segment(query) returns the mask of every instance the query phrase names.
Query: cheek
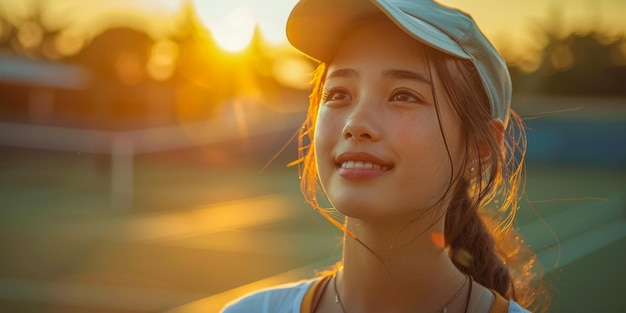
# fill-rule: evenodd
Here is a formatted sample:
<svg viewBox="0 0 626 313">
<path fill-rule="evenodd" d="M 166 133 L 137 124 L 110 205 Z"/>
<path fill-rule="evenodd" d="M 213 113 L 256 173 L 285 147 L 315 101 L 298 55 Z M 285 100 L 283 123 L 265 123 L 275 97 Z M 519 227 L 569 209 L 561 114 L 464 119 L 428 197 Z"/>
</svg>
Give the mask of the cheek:
<svg viewBox="0 0 626 313">
<path fill-rule="evenodd" d="M 333 143 L 338 139 L 341 133 L 341 124 L 339 118 L 330 114 L 326 114 L 329 112 L 322 107 L 318 112 L 318 115 L 315 127 L 314 142 L 315 148 L 318 153 L 328 153 L 331 148 Z"/>
<path fill-rule="evenodd" d="M 315 128 L 314 139 L 313 143 L 315 151 L 315 166 L 317 170 L 317 174 L 323 188 L 325 189 L 328 184 L 328 178 L 331 177 L 333 170 L 335 169 L 334 160 L 332 160 L 333 152 L 337 142 L 340 137 L 341 133 L 340 121 L 337 116 L 328 113 L 323 109 L 319 109 Z"/>
<path fill-rule="evenodd" d="M 394 136 L 397 140 L 395 144 L 404 156 L 402 160 L 408 168 L 418 171 L 420 179 L 427 177 L 429 181 L 448 181 L 451 176 L 450 156 L 453 159 L 454 167 L 458 166 L 454 160 L 458 149 L 457 144 L 457 136 L 447 133 L 445 141 L 436 118 L 430 118 L 416 119 L 403 123 L 399 123 Z"/>
<path fill-rule="evenodd" d="M 395 134 L 393 137 L 397 139 L 398 142 L 403 143 L 410 143 L 419 142 L 421 137 L 423 137 L 423 132 L 426 130 L 421 128 L 418 124 L 413 121 L 406 122 L 398 121 L 397 120 L 396 125 L 400 125 L 396 130 Z"/>
<path fill-rule="evenodd" d="M 392 125 L 396 125 L 395 131 L 392 137 L 396 142 L 397 145 L 403 149 L 410 149 L 412 154 L 418 154 L 422 158 L 429 158 L 429 156 L 439 159 L 441 151 L 445 151 L 445 146 L 438 124 L 427 118 L 419 119 L 404 119 L 400 118 L 392 122 Z"/>
</svg>

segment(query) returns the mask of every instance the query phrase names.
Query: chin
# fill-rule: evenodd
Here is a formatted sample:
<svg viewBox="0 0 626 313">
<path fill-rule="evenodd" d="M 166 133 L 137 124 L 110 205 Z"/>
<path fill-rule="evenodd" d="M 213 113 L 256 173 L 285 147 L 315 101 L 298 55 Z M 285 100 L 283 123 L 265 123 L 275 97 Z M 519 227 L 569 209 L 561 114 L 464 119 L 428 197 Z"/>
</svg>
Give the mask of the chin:
<svg viewBox="0 0 626 313">
<path fill-rule="evenodd" d="M 346 199 L 331 201 L 335 209 L 342 214 L 348 217 L 359 219 L 366 218 L 369 216 L 380 216 L 385 214 L 385 212 L 381 212 L 383 206 L 376 205 L 374 201 L 367 200 L 362 198 L 358 199 Z"/>
<path fill-rule="evenodd" d="M 340 201 L 335 203 L 334 207 L 338 212 L 347 217 L 358 220 L 371 222 L 374 224 L 380 224 L 397 223 L 402 224 L 424 215 L 428 211 L 434 210 L 433 207 L 422 208 L 408 207 L 400 207 L 387 202 L 381 203 L 376 203 L 375 201 L 366 199 L 360 199 L 357 201 Z"/>
<path fill-rule="evenodd" d="M 401 212 L 390 212 L 387 205 L 378 205 L 371 201 L 364 201 L 353 201 L 349 203 L 340 203 L 334 208 L 343 215 L 347 217 L 359 220 L 376 222 L 377 221 L 382 221 L 396 216 Z"/>
</svg>

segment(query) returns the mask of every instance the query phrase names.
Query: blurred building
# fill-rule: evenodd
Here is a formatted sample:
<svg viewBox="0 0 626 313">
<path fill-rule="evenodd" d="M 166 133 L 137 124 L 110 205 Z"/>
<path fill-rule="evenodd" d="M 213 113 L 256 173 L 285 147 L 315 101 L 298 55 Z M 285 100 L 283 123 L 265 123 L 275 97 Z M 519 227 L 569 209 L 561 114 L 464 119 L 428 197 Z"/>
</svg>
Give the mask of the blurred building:
<svg viewBox="0 0 626 313">
<path fill-rule="evenodd" d="M 90 80 L 89 72 L 80 66 L 55 63 L 48 61 L 32 59 L 18 55 L 3 53 L 0 57 L 0 92 L 1 96 L 0 113 L 0 120 L 11 122 L 26 122 L 47 123 L 57 118 L 60 111 L 59 107 L 68 98 L 74 97 L 84 92 Z"/>
</svg>

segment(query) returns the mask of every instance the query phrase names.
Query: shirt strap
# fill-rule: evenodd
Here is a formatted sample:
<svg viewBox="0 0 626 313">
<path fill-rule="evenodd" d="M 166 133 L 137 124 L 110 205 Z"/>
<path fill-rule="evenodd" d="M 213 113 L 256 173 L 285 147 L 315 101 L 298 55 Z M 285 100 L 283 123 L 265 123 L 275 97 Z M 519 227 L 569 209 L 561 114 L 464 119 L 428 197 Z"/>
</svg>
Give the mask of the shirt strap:
<svg viewBox="0 0 626 313">
<path fill-rule="evenodd" d="M 489 312 L 490 313 L 506 313 L 508 312 L 509 300 L 508 300 L 502 296 L 497 292 L 493 290 L 491 290 L 494 296 L 494 302 Z"/>
<path fill-rule="evenodd" d="M 318 305 L 324 290 L 325 290 L 329 281 L 332 276 L 326 276 L 321 278 L 316 282 L 310 286 L 305 295 L 302 302 L 300 313 L 310 313 L 314 312 Z"/>
</svg>

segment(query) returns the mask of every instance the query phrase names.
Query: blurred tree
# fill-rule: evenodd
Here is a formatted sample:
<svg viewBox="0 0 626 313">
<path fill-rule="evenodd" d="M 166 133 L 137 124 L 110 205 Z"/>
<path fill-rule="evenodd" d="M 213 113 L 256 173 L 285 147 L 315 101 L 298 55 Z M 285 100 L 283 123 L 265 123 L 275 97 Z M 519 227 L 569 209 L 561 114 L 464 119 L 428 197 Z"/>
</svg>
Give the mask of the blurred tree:
<svg viewBox="0 0 626 313">
<path fill-rule="evenodd" d="M 99 79 L 118 80 L 126 84 L 131 85 L 139 83 L 146 78 L 146 66 L 148 59 L 150 49 L 154 43 L 153 39 L 143 31 L 125 27 L 108 28 L 102 33 L 93 38 L 75 58 L 76 62 L 81 64 L 91 70 L 93 75 Z"/>
<path fill-rule="evenodd" d="M 105 30 L 93 38 L 72 60 L 89 70 L 92 77 L 91 82 L 86 91 L 84 99 L 79 100 L 86 108 L 86 113 L 94 127 L 121 128 L 143 127 L 147 106 L 146 99 L 147 65 L 151 48 L 155 41 L 144 31 L 127 27 L 114 27 Z"/>
<path fill-rule="evenodd" d="M 15 35 L 16 30 L 13 24 L 12 24 L 2 15 L 0 15 L 0 51 L 9 51 L 13 50 L 11 45 L 12 39 Z"/>
<path fill-rule="evenodd" d="M 590 95 L 626 95 L 626 40 L 623 36 L 609 40 L 602 34 L 595 32 L 590 32 L 585 34 L 572 33 L 563 38 L 549 37 L 548 43 L 542 52 L 538 69 L 530 73 L 526 73 L 514 65 L 510 66 L 516 92 L 555 94 Z"/>
<path fill-rule="evenodd" d="M 13 26 L 15 27 L 15 33 L 10 39 L 12 48 L 19 53 L 27 56 L 39 58 L 43 56 L 42 48 L 45 37 L 51 35 L 43 23 L 42 18 L 45 8 L 42 1 L 38 0 L 30 2 L 30 10 L 27 16 L 21 19 L 17 20 Z"/>
<path fill-rule="evenodd" d="M 595 95 L 626 95 L 626 67 L 614 61 L 615 57 L 611 58 L 619 48 L 622 38 L 608 42 L 601 40 L 601 34 L 593 32 L 586 34 L 571 34 L 559 43 L 559 50 L 551 50 L 550 61 L 552 75 L 547 77 L 545 87 L 545 93 L 561 93 Z"/>
<path fill-rule="evenodd" d="M 514 92 L 554 94 L 589 95 L 626 95 L 626 40 L 623 34 L 612 36 L 597 30 L 592 30 L 585 32 L 574 32 L 566 33 L 562 25 L 562 15 L 560 10 L 556 7 L 551 10 L 545 21 L 535 23 L 537 34 L 536 38 L 541 48 L 537 51 L 539 55 L 536 70 L 529 72 L 525 71 L 522 65 L 516 60 L 510 60 L 509 65 L 514 85 Z"/>
<path fill-rule="evenodd" d="M 42 0 L 33 0 L 28 3 L 28 10 L 26 16 L 12 16 L 12 20 L 9 20 L 7 16 L 0 15 L 0 50 L 11 51 L 15 53 L 33 58 L 60 61 L 64 61 L 67 56 L 77 52 L 82 46 L 83 38 L 76 38 L 72 32 L 67 32 L 69 21 L 58 21 L 54 26 L 50 26 L 44 23 L 46 15 L 48 3 Z"/>
</svg>

